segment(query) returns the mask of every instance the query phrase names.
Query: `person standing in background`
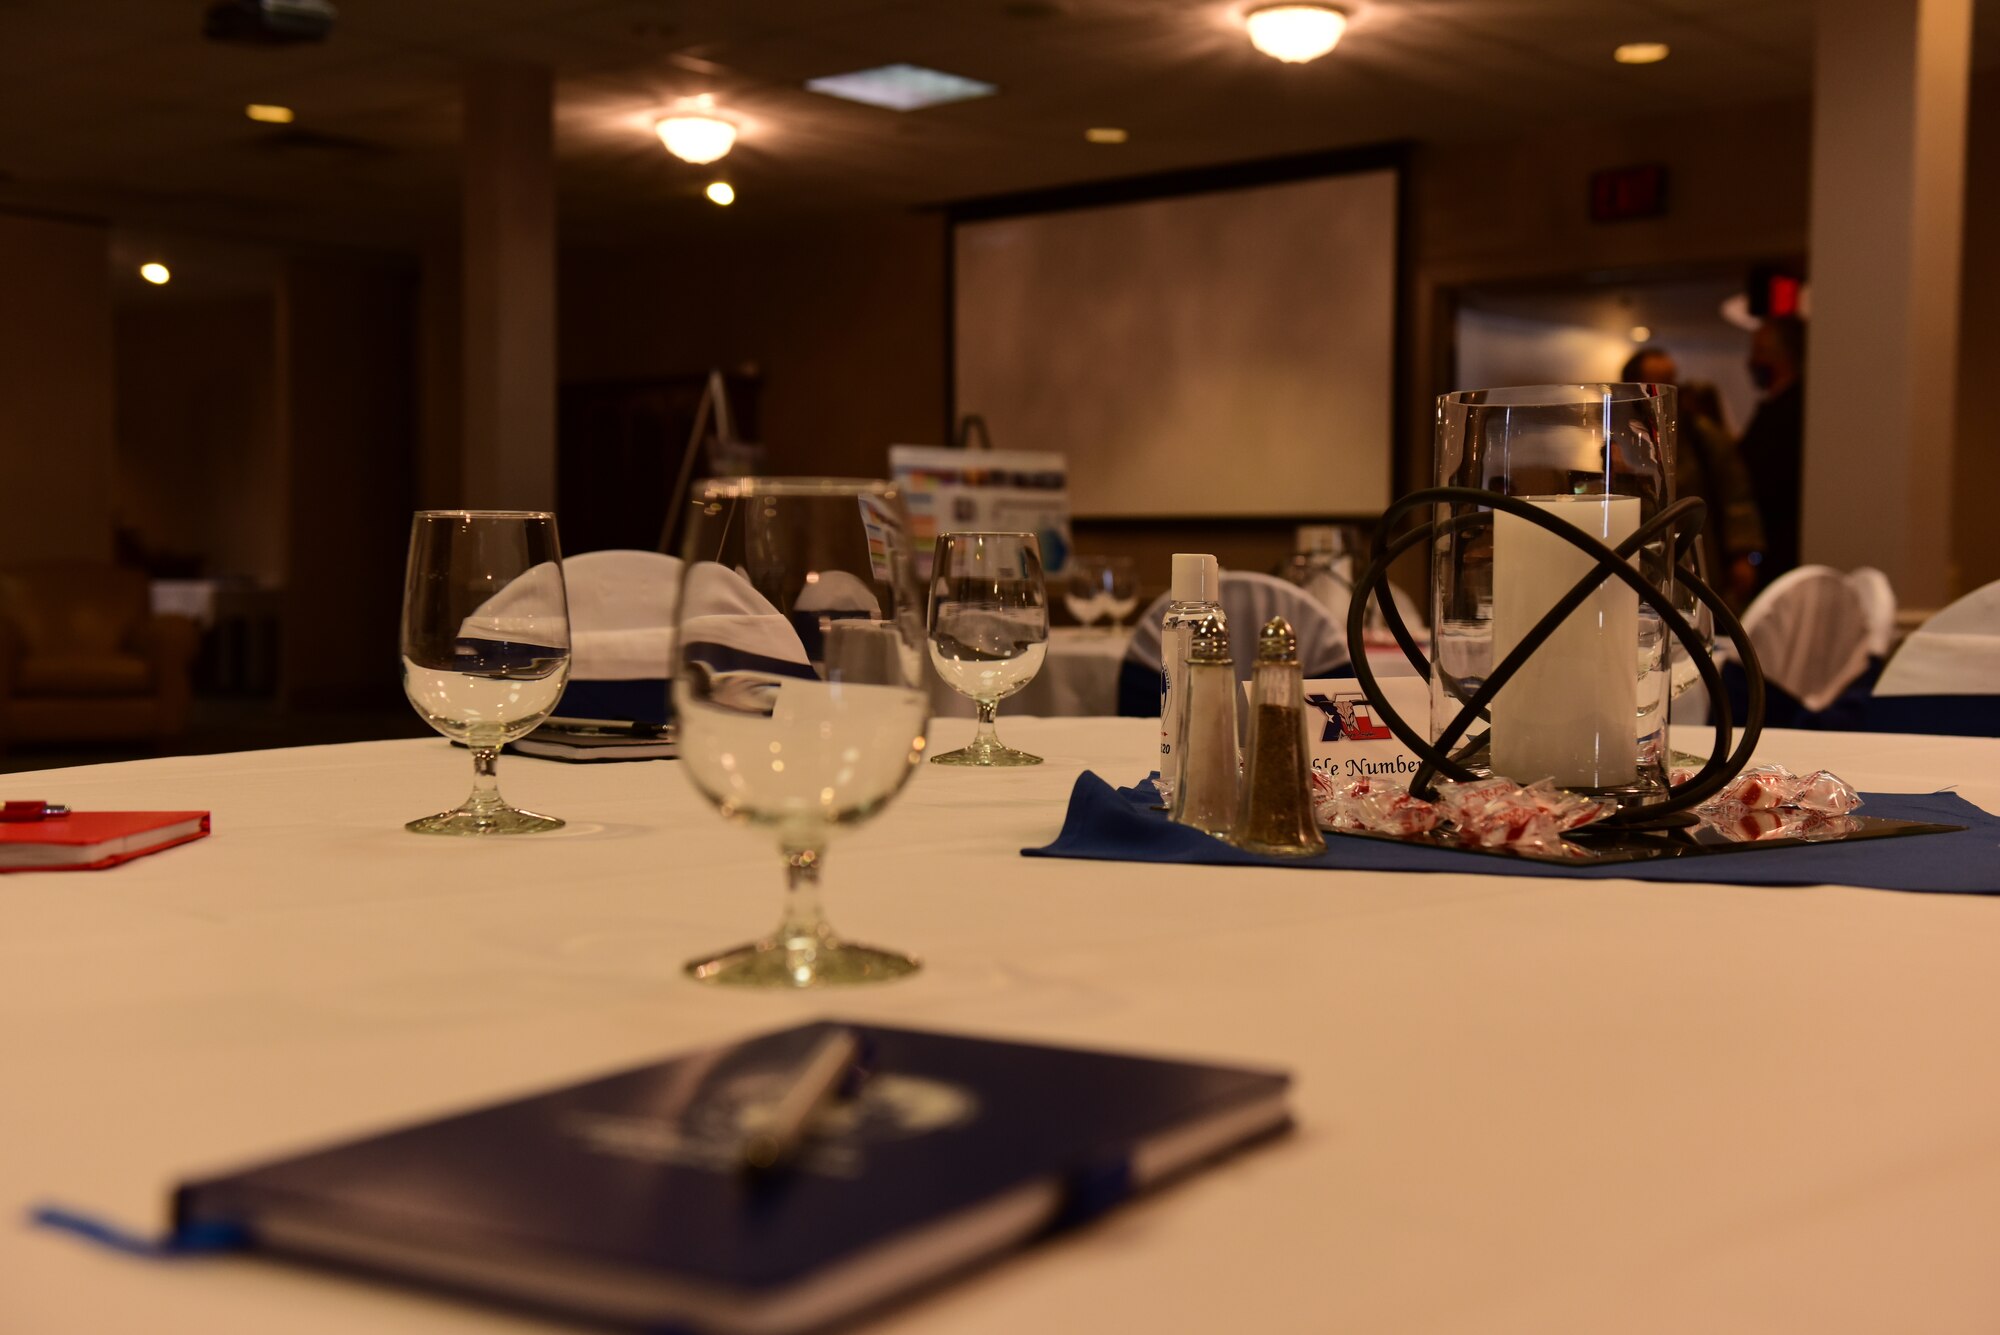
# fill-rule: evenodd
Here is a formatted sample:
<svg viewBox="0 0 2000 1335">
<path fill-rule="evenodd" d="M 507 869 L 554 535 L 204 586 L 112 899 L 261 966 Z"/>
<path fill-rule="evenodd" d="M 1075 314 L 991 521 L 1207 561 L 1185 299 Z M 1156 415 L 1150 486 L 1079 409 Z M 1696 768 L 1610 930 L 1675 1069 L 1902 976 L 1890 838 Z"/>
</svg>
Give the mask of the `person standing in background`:
<svg viewBox="0 0 2000 1335">
<path fill-rule="evenodd" d="M 1730 429 L 1719 392 L 1713 382 L 1685 381 L 1679 387 L 1683 422 L 1690 422 L 1709 463 L 1711 477 L 1716 480 L 1710 503 L 1722 506 L 1720 512 L 1712 510 L 1708 522 L 1718 541 L 1720 558 L 1711 550 L 1710 578 L 1732 605 L 1741 611 L 1756 590 L 1757 570 L 1767 542 L 1745 465 L 1738 451 L 1736 433 Z"/>
<path fill-rule="evenodd" d="M 1757 564 L 1764 550 L 1764 535 L 1751 485 L 1735 443 L 1721 420 L 1720 405 L 1711 386 L 1681 385 L 1678 400 L 1679 425 L 1674 481 L 1675 497 L 1698 496 L 1706 502 L 1707 514 L 1701 539 L 1708 579 L 1733 606 L 1741 607 L 1755 589 Z M 1633 354 L 1620 373 L 1625 382 L 1678 385 L 1678 369 L 1670 354 L 1657 346 L 1645 346 Z"/>
<path fill-rule="evenodd" d="M 1752 378 L 1765 395 L 1738 444 L 1763 525 L 1766 540 L 1765 555 L 1757 570 L 1759 587 L 1765 587 L 1779 575 L 1798 566 L 1802 485 L 1804 324 L 1797 317 L 1766 318 L 1754 333 L 1748 364 Z"/>
</svg>

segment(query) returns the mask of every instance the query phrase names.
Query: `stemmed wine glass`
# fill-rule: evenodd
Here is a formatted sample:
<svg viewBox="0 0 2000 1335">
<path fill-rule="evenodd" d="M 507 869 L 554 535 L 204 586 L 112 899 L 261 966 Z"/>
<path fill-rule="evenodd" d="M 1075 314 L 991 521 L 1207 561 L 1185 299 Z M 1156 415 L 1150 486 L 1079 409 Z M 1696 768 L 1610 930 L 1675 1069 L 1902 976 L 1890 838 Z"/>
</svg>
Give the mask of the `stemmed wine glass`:
<svg viewBox="0 0 2000 1335">
<path fill-rule="evenodd" d="M 555 516 L 547 512 L 454 510 L 417 512 L 413 520 L 402 623 L 403 680 L 407 696 L 427 724 L 471 750 L 475 776 L 472 794 L 457 808 L 406 823 L 414 833 L 457 835 L 523 834 L 561 828 L 563 820 L 510 807 L 499 796 L 495 774 L 499 748 L 533 730 L 551 713 L 567 684 L 570 662 L 570 628 Z"/>
<path fill-rule="evenodd" d="M 1108 578 L 1108 568 L 1103 558 L 1088 556 L 1073 556 L 1070 561 L 1064 589 L 1064 606 L 1081 627 L 1088 629 L 1108 610 L 1105 588 Z"/>
<path fill-rule="evenodd" d="M 1022 766 L 1042 763 L 1042 758 L 1003 745 L 994 727 L 998 701 L 1023 689 L 1038 673 L 1047 654 L 1048 612 L 1038 541 L 1032 533 L 942 533 L 937 540 L 932 569 L 929 620 L 929 654 L 936 671 L 954 690 L 974 700 L 978 710 L 978 732 L 969 746 L 932 757 L 933 763 L 976 766 Z"/>
<path fill-rule="evenodd" d="M 1104 557 L 1105 575 L 1103 586 L 1104 608 L 1110 620 L 1109 630 L 1115 635 L 1123 630 L 1123 621 L 1136 610 L 1137 602 L 1134 565 L 1130 557 Z"/>
<path fill-rule="evenodd" d="M 1137 605 L 1133 564 L 1128 557 L 1073 557 L 1064 591 L 1065 607 L 1080 624 L 1088 629 L 1102 615 L 1109 619 L 1108 629 L 1113 635 L 1121 631 L 1123 620 L 1133 612 Z"/>
<path fill-rule="evenodd" d="M 893 979 L 920 967 L 908 954 L 846 942 L 833 933 L 820 908 L 818 881 L 828 842 L 836 831 L 861 824 L 879 812 L 905 785 L 924 752 L 929 700 L 921 686 L 923 629 L 901 495 L 887 482 L 801 478 L 703 480 L 695 485 L 684 553 L 686 562 L 678 607 L 673 693 L 683 773 L 726 818 L 770 830 L 787 865 L 788 889 L 782 919 L 771 935 L 685 966 L 700 981 L 765 986 L 803 987 Z"/>
</svg>

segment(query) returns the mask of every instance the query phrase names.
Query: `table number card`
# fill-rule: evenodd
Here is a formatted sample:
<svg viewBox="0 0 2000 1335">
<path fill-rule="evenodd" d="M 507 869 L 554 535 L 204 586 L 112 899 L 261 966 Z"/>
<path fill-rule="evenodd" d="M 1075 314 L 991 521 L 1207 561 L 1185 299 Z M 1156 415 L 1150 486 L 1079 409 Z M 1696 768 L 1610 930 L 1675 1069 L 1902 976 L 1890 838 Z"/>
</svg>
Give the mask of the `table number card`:
<svg viewBox="0 0 2000 1335">
<path fill-rule="evenodd" d="M 1303 684 L 1309 757 L 1315 769 L 1340 779 L 1380 778 L 1406 784 L 1421 764 L 1421 758 L 1404 745 L 1380 718 L 1355 677 L 1305 680 Z M 1425 729 L 1429 709 L 1428 684 L 1418 677 L 1390 677 L 1377 680 L 1390 705 L 1405 719 Z M 1243 683 L 1247 696 L 1250 682 Z"/>
</svg>

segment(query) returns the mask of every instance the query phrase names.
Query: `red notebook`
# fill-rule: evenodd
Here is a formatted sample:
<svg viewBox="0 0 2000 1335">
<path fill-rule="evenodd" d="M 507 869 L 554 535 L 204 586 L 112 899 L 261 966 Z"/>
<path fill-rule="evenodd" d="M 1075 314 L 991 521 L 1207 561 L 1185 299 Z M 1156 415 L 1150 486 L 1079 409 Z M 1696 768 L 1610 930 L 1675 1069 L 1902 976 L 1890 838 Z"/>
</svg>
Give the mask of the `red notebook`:
<svg viewBox="0 0 2000 1335">
<path fill-rule="evenodd" d="M 107 867 L 205 836 L 211 831 L 209 812 L 77 812 L 69 815 L 15 823 L 0 823 L 0 872 L 32 870 L 81 870 Z"/>
</svg>

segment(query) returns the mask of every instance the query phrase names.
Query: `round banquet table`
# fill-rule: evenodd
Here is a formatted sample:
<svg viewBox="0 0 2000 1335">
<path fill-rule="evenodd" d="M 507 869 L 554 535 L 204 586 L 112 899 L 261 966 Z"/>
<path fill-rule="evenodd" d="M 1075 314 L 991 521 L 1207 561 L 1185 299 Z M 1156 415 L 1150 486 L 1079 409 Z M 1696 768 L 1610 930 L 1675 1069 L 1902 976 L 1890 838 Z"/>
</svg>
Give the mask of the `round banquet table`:
<svg viewBox="0 0 2000 1335">
<path fill-rule="evenodd" d="M 461 795 L 469 767 L 441 741 L 401 741 L 146 761 L 35 775 L 35 794 L 89 808 L 213 809 L 215 836 L 108 872 L 0 877 L 0 1201 L 18 1222 L 0 1230 L 0 1330 L 12 1332 L 455 1332 L 563 1329 L 466 1302 L 251 1259 L 146 1262 L 18 1223 L 30 1202 L 53 1200 L 157 1228 L 173 1181 L 824 1015 L 1280 1066 L 1295 1072 L 1296 1132 L 892 1311 L 867 1327 L 881 1332 L 1218 1331 L 1580 1332 L 1990 1330 L 2000 1312 L 2000 1063 L 2000 903 L 1981 896 L 1067 862 L 1018 857 L 1053 836 L 1079 769 L 1126 781 L 1143 772 L 1154 723 L 1011 718 L 1008 738 L 1049 758 L 1036 770 L 923 770 L 883 817 L 833 848 L 825 889 L 834 920 L 854 937 L 921 951 L 923 974 L 871 990 L 774 995 L 703 988 L 678 976 L 680 960 L 766 928 L 778 910 L 780 870 L 761 837 L 723 825 L 668 762 L 586 766 L 508 759 L 500 773 L 511 798 L 572 822 L 558 834 L 482 844 L 407 836 L 398 825 Z M 1865 789 L 1927 791 L 1949 784 L 1990 810 L 2000 799 L 2000 741 L 1775 732 L 1762 755 L 1800 769 L 1827 765 Z M 937 743 L 960 745 L 971 725 L 942 722 Z"/>
</svg>

